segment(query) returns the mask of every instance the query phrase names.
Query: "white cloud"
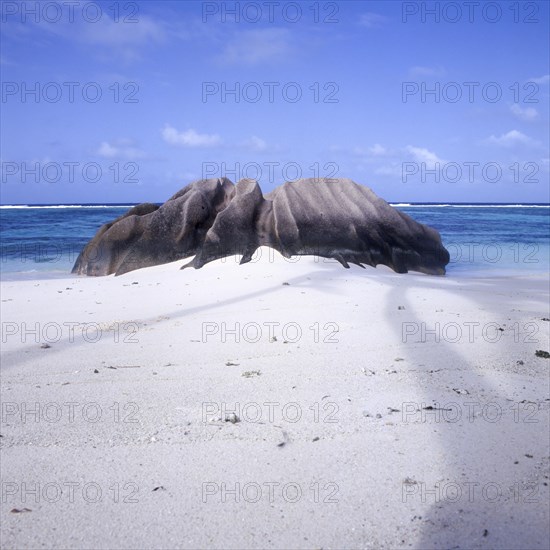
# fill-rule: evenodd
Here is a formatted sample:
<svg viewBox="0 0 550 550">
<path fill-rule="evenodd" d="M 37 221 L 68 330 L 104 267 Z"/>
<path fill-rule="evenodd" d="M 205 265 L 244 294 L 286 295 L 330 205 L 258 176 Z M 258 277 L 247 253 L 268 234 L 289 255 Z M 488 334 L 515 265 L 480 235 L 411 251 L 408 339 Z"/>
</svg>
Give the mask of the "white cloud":
<svg viewBox="0 0 550 550">
<path fill-rule="evenodd" d="M 375 157 L 381 157 L 390 155 L 391 153 L 388 149 L 376 142 L 374 145 L 366 148 L 362 147 L 355 147 L 351 150 L 352 154 L 362 157 L 372 158 Z"/>
<path fill-rule="evenodd" d="M 252 136 L 250 139 L 246 140 L 242 144 L 245 148 L 255 152 L 259 152 L 266 151 L 268 147 L 266 141 L 256 136 Z"/>
<path fill-rule="evenodd" d="M 130 7 L 131 4 L 137 7 L 135 3 L 128 3 L 125 9 L 121 6 L 118 21 L 113 18 L 111 14 L 104 13 L 97 21 L 92 20 L 98 15 L 95 10 L 83 8 L 93 6 L 92 2 L 74 4 L 70 9 L 74 11 L 71 17 L 68 12 L 69 8 L 65 5 L 66 16 L 54 24 L 42 19 L 38 22 L 30 18 L 32 25 L 28 26 L 34 39 L 40 39 L 39 31 L 54 35 L 73 43 L 77 43 L 87 47 L 87 51 L 99 57 L 108 55 L 109 59 L 116 57 L 129 61 L 139 59 L 141 51 L 165 40 L 169 33 L 168 23 L 164 22 L 139 13 L 132 14 Z"/>
<path fill-rule="evenodd" d="M 360 15 L 359 24 L 362 26 L 369 28 L 377 27 L 381 25 L 387 21 L 387 17 L 373 12 L 367 12 Z"/>
<path fill-rule="evenodd" d="M 422 169 L 433 170 L 437 168 L 437 162 L 441 167 L 448 162 L 439 157 L 436 153 L 425 148 L 408 145 L 404 147 L 392 149 L 384 146 L 378 143 L 376 143 L 369 147 L 355 147 L 347 152 L 360 158 L 361 162 L 367 165 L 371 165 L 375 174 L 397 177 L 401 177 L 403 172 L 403 163 L 415 163 L 420 167 L 422 164 Z M 341 148 L 333 147 L 331 150 L 338 152 L 345 151 Z"/>
<path fill-rule="evenodd" d="M 154 20 L 143 15 L 139 15 L 136 23 L 116 23 L 113 19 L 105 17 L 100 19 L 96 24 L 84 26 L 84 31 L 81 36 L 82 40 L 91 44 L 97 44 L 112 47 L 146 45 L 155 42 L 160 42 L 164 40 L 166 32 L 162 25 Z"/>
<path fill-rule="evenodd" d="M 374 170 L 374 174 L 403 178 L 404 163 L 416 163 L 421 170 L 432 170 L 437 169 L 437 162 L 441 167 L 448 162 L 441 158 L 434 152 L 426 148 L 418 147 L 410 145 L 392 151 L 377 144 L 369 149 L 371 153 L 371 162 L 375 162 L 379 164 Z"/>
<path fill-rule="evenodd" d="M 425 148 L 421 148 L 407 145 L 405 149 L 408 154 L 412 157 L 413 161 L 425 163 L 427 169 L 434 169 L 436 164 L 437 163 L 445 165 L 446 161 L 440 158 L 433 152 Z"/>
<path fill-rule="evenodd" d="M 140 51 L 146 48 L 151 48 L 154 44 L 163 42 L 166 37 L 166 31 L 162 24 L 140 14 L 136 23 L 115 23 L 111 18 L 103 18 L 96 24 L 84 26 L 77 38 L 85 44 L 102 48 L 102 53 L 114 54 L 128 61 L 132 61 L 140 58 Z"/>
<path fill-rule="evenodd" d="M 536 145 L 536 142 L 531 138 L 521 132 L 517 130 L 512 130 L 508 132 L 497 137 L 495 135 L 491 135 L 486 141 L 486 142 L 497 145 L 503 147 L 511 147 L 519 145 Z"/>
<path fill-rule="evenodd" d="M 113 144 L 106 141 L 103 141 L 96 152 L 99 156 L 110 159 L 121 158 L 132 160 L 145 158 L 146 156 L 145 152 L 133 146 L 132 141 L 123 139 L 124 140 L 119 140 Z"/>
<path fill-rule="evenodd" d="M 118 149 L 116 147 L 112 146 L 107 142 L 102 142 L 97 152 L 97 154 L 106 158 L 111 158 L 116 157 L 118 153 Z"/>
<path fill-rule="evenodd" d="M 178 132 L 178 130 L 168 124 L 167 123 L 162 131 L 163 140 L 170 145 L 185 147 L 214 147 L 222 143 L 220 136 L 217 134 L 201 134 L 197 132 L 192 128 L 182 132 Z"/>
<path fill-rule="evenodd" d="M 388 152 L 386 148 L 377 143 L 372 146 L 372 147 L 368 148 L 369 153 L 373 156 L 383 156 L 387 154 Z"/>
<path fill-rule="evenodd" d="M 239 32 L 227 43 L 219 59 L 224 63 L 234 65 L 245 65 L 250 66 L 273 61 L 283 60 L 292 54 L 290 44 L 290 34 L 287 29 L 275 28 L 266 28 Z"/>
<path fill-rule="evenodd" d="M 550 75 L 548 74 L 547 74 L 540 77 L 537 77 L 531 78 L 527 81 L 529 82 L 533 82 L 537 84 L 548 84 L 550 81 Z"/>
<path fill-rule="evenodd" d="M 511 112 L 518 118 L 525 121 L 531 121 L 535 120 L 538 116 L 538 112 L 535 108 L 531 107 L 521 108 L 517 103 L 513 103 L 510 108 Z"/>
</svg>

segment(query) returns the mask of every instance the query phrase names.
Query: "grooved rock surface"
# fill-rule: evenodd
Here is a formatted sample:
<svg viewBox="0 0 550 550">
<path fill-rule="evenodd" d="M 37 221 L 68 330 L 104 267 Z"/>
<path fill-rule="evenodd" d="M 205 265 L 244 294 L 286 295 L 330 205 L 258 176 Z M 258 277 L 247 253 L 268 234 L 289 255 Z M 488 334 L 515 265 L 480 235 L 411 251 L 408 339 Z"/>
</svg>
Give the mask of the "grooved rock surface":
<svg viewBox="0 0 550 550">
<path fill-rule="evenodd" d="M 249 179 L 240 180 L 235 186 L 227 177 L 193 182 L 174 195 L 160 207 L 147 203 L 136 206 L 124 215 L 103 226 L 80 254 L 73 269 L 73 273 L 91 275 L 121 274 L 137 269 L 193 257 L 184 267 L 199 268 L 211 261 L 235 254 L 242 255 L 241 263 L 249 262 L 258 246 L 269 246 L 279 251 L 283 256 L 312 255 L 337 259 L 345 268 L 350 264 L 385 265 L 402 274 L 410 270 L 439 275 L 444 275 L 449 256 L 437 231 L 416 221 L 392 207 L 371 190 L 348 179 L 303 179 L 286 183 L 264 196 L 257 182 Z"/>
</svg>

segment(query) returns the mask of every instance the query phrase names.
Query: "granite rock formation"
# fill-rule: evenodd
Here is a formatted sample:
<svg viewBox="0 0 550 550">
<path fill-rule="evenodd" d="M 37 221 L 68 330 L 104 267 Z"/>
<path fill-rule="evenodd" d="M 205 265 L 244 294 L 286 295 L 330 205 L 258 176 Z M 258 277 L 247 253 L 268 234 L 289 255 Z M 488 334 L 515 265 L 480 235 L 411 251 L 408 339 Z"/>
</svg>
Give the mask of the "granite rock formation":
<svg viewBox="0 0 550 550">
<path fill-rule="evenodd" d="M 241 263 L 249 262 L 258 246 L 268 246 L 274 248 L 287 258 L 296 255 L 314 255 L 336 259 L 346 268 L 350 264 L 385 265 L 402 274 L 410 270 L 437 275 L 444 275 L 449 256 L 437 231 L 416 221 L 392 207 L 371 190 L 348 179 L 303 179 L 286 183 L 264 196 L 256 180 L 243 179 L 235 185 L 225 177 L 195 181 L 185 187 L 160 206 L 147 203 L 136 206 L 120 217 L 102 227 L 80 254 L 73 269 L 73 273 L 98 276 L 113 274 L 119 275 L 137 269 L 193 257 L 184 267 L 200 268 L 207 263 L 220 258 L 236 254 L 242 255 Z"/>
</svg>

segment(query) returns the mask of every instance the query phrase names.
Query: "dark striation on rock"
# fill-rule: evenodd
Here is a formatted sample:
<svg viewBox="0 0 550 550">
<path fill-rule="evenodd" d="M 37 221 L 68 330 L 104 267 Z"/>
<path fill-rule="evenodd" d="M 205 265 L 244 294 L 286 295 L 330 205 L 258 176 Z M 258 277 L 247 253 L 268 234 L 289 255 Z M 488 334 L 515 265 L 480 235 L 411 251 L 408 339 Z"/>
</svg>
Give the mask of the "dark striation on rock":
<svg viewBox="0 0 550 550">
<path fill-rule="evenodd" d="M 352 264 L 385 265 L 402 274 L 410 270 L 442 276 L 449 261 L 449 253 L 443 246 L 438 232 L 395 209 L 369 189 L 348 179 L 303 179 L 286 183 L 264 196 L 256 180 L 243 179 L 235 185 L 226 178 L 198 180 L 183 188 L 160 207 L 149 203 L 138 205 L 119 218 L 103 226 L 80 254 L 73 269 L 73 273 L 98 276 L 113 274 L 119 275 L 137 269 L 166 263 L 195 256 L 185 267 L 199 268 L 211 261 L 235 254 L 242 255 L 241 263 L 249 262 L 259 245 L 272 247 L 286 257 L 297 255 L 313 255 L 337 259 L 345 268 Z"/>
</svg>

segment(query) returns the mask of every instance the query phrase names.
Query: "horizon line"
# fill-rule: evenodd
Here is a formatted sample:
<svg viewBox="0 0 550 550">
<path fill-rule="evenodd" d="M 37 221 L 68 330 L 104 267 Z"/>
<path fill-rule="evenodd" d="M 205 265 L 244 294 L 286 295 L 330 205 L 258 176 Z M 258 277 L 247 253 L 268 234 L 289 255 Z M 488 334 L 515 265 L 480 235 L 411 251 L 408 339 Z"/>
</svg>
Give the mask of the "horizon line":
<svg viewBox="0 0 550 550">
<path fill-rule="evenodd" d="M 550 202 L 498 202 L 494 201 L 488 202 L 461 201 L 457 202 L 451 201 L 425 201 L 393 200 L 395 201 L 386 200 L 387 204 L 400 205 L 443 205 L 447 204 L 452 205 L 493 205 L 497 206 L 504 205 L 523 205 L 527 206 L 534 205 L 539 205 L 550 206 Z M 26 206 L 30 207 L 45 206 L 132 206 L 142 204 L 146 202 L 161 205 L 168 201 L 161 202 L 147 201 L 136 202 L 126 201 L 120 202 L 75 202 L 63 203 L 59 202 L 53 203 L 0 203 L 0 207 L 17 207 Z"/>
</svg>

